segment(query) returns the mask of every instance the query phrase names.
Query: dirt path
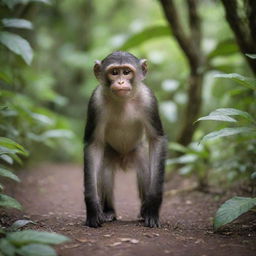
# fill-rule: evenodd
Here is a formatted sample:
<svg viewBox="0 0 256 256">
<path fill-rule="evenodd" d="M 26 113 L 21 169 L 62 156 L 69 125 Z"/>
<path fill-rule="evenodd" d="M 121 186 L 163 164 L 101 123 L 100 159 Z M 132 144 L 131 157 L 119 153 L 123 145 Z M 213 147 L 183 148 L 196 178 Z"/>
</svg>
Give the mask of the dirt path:
<svg viewBox="0 0 256 256">
<path fill-rule="evenodd" d="M 32 228 L 62 233 L 70 237 L 73 241 L 57 248 L 59 255 L 64 256 L 82 256 L 93 255 L 126 256 L 130 255 L 135 256 L 159 256 L 163 255 L 182 256 L 205 256 L 218 255 L 247 256 L 256 255 L 256 224 L 255 217 L 250 219 L 253 225 L 247 226 L 247 222 L 234 224 L 221 234 L 213 234 L 211 220 L 219 204 L 212 195 L 192 192 L 165 198 L 161 213 L 162 228 L 151 229 L 143 227 L 136 219 L 139 209 L 139 203 L 137 197 L 135 178 L 134 173 L 118 173 L 116 183 L 116 206 L 119 220 L 115 222 L 104 224 L 102 228 L 95 229 L 82 226 L 85 219 L 85 212 L 83 200 L 82 175 L 82 167 L 72 165 L 43 165 L 32 170 L 18 173 L 23 183 L 12 187 L 10 193 L 24 205 L 25 213 L 15 213 L 15 218 L 29 218 L 38 224 Z M 173 180 L 172 187 L 177 187 L 178 181 Z"/>
</svg>

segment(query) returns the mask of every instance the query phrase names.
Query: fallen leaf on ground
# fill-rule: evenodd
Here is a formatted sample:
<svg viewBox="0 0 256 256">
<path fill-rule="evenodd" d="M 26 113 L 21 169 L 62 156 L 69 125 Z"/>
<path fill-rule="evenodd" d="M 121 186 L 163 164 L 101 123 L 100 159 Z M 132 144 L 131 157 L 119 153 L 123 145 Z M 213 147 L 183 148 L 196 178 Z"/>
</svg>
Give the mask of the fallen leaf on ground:
<svg viewBox="0 0 256 256">
<path fill-rule="evenodd" d="M 109 245 L 112 247 L 113 247 L 123 244 L 120 242 L 116 242 L 112 244 Z"/>
<path fill-rule="evenodd" d="M 102 236 L 106 237 L 111 237 L 113 235 L 111 234 L 106 234 Z"/>
<path fill-rule="evenodd" d="M 119 239 L 123 242 L 129 242 L 135 244 L 139 243 L 139 240 L 131 238 L 121 238 Z"/>
<path fill-rule="evenodd" d="M 144 236 L 151 238 L 157 237 L 161 236 L 157 233 L 144 233 Z"/>
<path fill-rule="evenodd" d="M 71 245 L 67 245 L 63 246 L 63 248 L 68 249 L 75 248 L 80 246 L 80 244 L 75 244 Z"/>
<path fill-rule="evenodd" d="M 205 243 L 203 239 L 197 239 L 195 242 L 195 244 L 204 243 Z"/>
<path fill-rule="evenodd" d="M 82 243 L 83 243 L 90 241 L 86 238 L 76 238 L 76 240 Z"/>
</svg>

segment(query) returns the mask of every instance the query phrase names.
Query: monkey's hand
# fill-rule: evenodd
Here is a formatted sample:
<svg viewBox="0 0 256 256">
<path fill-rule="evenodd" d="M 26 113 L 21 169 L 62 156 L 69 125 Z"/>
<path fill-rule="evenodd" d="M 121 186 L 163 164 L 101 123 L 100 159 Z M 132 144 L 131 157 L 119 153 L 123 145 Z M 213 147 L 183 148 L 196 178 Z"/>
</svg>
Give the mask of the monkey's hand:
<svg viewBox="0 0 256 256">
<path fill-rule="evenodd" d="M 141 216 L 144 220 L 144 226 L 152 228 L 160 227 L 159 216 L 159 204 L 157 199 L 147 198 L 143 203 L 141 209 Z"/>
<path fill-rule="evenodd" d="M 96 206 L 90 207 L 90 209 L 87 209 L 87 218 L 85 224 L 87 226 L 97 228 L 103 226 L 101 225 L 104 221 L 104 216 L 101 207 L 98 205 L 94 205 Z"/>
</svg>

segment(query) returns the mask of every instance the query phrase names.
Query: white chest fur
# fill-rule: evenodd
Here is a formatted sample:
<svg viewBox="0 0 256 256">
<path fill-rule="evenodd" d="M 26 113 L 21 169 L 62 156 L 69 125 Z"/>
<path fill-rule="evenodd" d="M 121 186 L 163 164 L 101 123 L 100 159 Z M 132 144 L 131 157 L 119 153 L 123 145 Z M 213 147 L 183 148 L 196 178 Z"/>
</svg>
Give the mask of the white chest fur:
<svg viewBox="0 0 256 256">
<path fill-rule="evenodd" d="M 103 117 L 104 121 L 104 139 L 106 143 L 107 143 L 118 152 L 122 154 L 128 153 L 135 149 L 140 142 L 142 138 L 144 132 L 142 115 L 140 110 L 134 104 L 127 102 L 126 104 L 120 105 L 108 105 L 102 112 Z"/>
</svg>

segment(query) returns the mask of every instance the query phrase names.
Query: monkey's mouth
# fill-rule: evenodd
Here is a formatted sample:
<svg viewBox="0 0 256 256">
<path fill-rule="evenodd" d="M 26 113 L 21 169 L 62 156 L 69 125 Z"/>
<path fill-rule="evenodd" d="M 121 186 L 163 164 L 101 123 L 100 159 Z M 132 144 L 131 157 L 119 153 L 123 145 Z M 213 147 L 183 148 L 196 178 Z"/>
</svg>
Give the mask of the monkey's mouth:
<svg viewBox="0 0 256 256">
<path fill-rule="evenodd" d="M 118 96 L 124 97 L 122 96 L 128 96 L 130 93 L 131 89 L 129 88 L 123 88 L 121 89 L 115 90 L 113 91 L 115 95 L 116 94 Z"/>
</svg>

